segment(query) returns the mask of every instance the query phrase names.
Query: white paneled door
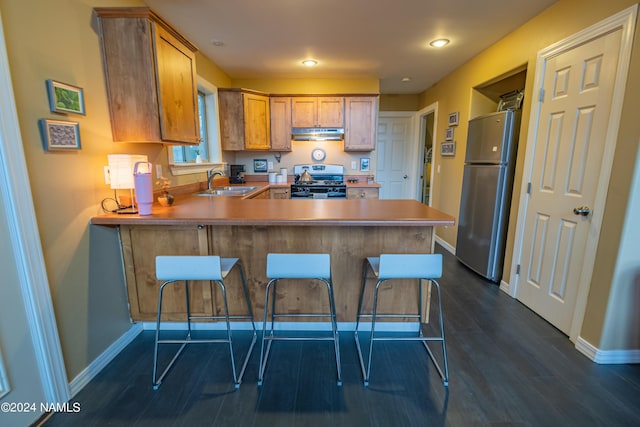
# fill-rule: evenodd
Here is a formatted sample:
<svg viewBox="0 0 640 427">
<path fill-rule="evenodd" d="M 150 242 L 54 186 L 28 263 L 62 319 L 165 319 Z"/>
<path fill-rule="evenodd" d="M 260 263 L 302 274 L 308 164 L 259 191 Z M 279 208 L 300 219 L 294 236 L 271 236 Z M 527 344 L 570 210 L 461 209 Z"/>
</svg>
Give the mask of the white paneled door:
<svg viewBox="0 0 640 427">
<path fill-rule="evenodd" d="M 415 181 L 413 175 L 415 161 L 411 159 L 413 151 L 412 139 L 413 125 L 413 117 L 408 116 L 398 117 L 381 115 L 378 119 L 376 181 L 381 184 L 380 193 L 380 199 L 409 199 L 414 197 L 414 191 Z"/>
<path fill-rule="evenodd" d="M 529 189 L 530 193 L 526 211 L 516 297 L 566 334 L 570 333 L 580 283 L 584 278 L 585 266 L 585 248 L 590 241 L 590 234 L 599 234 L 599 225 L 593 222 L 595 205 L 602 179 L 608 180 L 608 170 L 605 177 L 600 176 L 604 155 L 623 31 L 618 29 L 548 57 L 543 65 L 543 80 L 541 86 L 538 121 L 535 136 Z"/>
</svg>

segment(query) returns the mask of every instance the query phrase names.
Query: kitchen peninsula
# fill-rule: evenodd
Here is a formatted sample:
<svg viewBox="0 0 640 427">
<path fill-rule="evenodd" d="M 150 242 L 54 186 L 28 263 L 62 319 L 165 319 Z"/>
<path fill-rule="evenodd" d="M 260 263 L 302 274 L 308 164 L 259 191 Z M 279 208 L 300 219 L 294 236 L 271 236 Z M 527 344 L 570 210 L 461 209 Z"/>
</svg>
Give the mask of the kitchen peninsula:
<svg viewBox="0 0 640 427">
<path fill-rule="evenodd" d="M 454 218 L 413 200 L 305 200 L 223 197 L 205 197 L 188 195 L 180 197 L 172 208 L 153 205 L 153 213 L 149 216 L 106 214 L 91 218 L 94 226 L 119 226 L 131 317 L 135 321 L 154 321 L 156 314 L 158 283 L 155 277 L 155 256 L 160 255 L 219 255 L 223 257 L 238 257 L 242 262 L 256 319 L 261 319 L 263 314 L 266 262 L 268 252 L 330 253 L 338 321 L 345 322 L 355 321 L 362 276 L 363 260 L 369 256 L 377 256 L 382 253 L 431 253 L 434 227 L 454 225 Z M 291 311 L 310 312 L 323 295 L 312 292 L 327 292 L 322 287 L 290 286 L 284 282 L 279 288 L 278 304 L 285 304 Z M 190 287 L 190 302 L 193 314 L 208 315 L 222 313 L 221 299 L 215 294 L 220 290 L 205 285 Z M 414 286 L 403 293 L 395 292 L 392 298 L 385 298 L 385 289 L 381 290 L 380 310 L 415 310 L 418 298 Z M 184 289 L 167 289 L 163 309 L 167 320 L 184 321 Z M 239 314 L 244 299 L 233 282 L 240 280 L 237 271 L 229 275 L 228 295 L 231 314 Z"/>
</svg>

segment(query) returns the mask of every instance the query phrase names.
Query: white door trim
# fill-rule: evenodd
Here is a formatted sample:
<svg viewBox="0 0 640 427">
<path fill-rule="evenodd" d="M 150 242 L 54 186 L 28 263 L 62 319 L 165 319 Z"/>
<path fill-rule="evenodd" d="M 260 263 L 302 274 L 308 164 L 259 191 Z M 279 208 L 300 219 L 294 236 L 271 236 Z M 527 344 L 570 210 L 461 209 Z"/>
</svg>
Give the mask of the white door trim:
<svg viewBox="0 0 640 427">
<path fill-rule="evenodd" d="M 423 142 L 425 137 L 426 130 L 422 125 L 424 117 L 431 113 L 434 113 L 434 122 L 432 148 L 432 161 L 430 182 L 434 184 L 434 178 L 436 167 L 436 162 L 437 158 L 436 153 L 436 141 L 438 117 L 438 102 L 434 102 L 415 113 L 414 125 L 415 141 L 415 145 L 414 158 L 419 160 L 415 164 L 415 171 L 414 175 L 416 176 L 424 155 L 424 146 Z M 415 195 L 417 200 L 420 200 L 422 192 L 422 184 L 416 179 L 415 188 Z M 429 200 L 432 201 L 433 184 L 430 189 Z"/>
<path fill-rule="evenodd" d="M 32 198 L 13 90 L 1 16 L 0 13 L 0 91 L 3 95 L 0 100 L 0 193 L 7 218 L 10 237 L 10 244 L 14 254 L 23 300 L 38 364 L 39 374 L 42 381 L 43 393 L 48 402 L 66 402 L 70 399 L 68 382 L 61 349 L 51 297 L 49 285 Z"/>
<path fill-rule="evenodd" d="M 536 73 L 533 93 L 538 94 L 542 85 L 547 58 L 557 55 L 595 38 L 618 29 L 622 31 L 621 43 L 608 128 L 605 140 L 605 145 L 591 223 L 593 232 L 589 234 L 584 256 L 584 265 L 588 267 L 583 270 L 578 286 L 578 294 L 569 336 L 571 341 L 576 342 L 582 327 L 601 227 L 617 138 L 625 90 L 638 7 L 637 4 L 614 15 L 538 52 L 536 66 Z M 541 106 L 538 95 L 533 95 L 531 120 L 529 126 L 524 168 L 521 189 L 511 269 L 509 293 L 513 298 L 517 295 L 517 266 L 521 261 L 526 212 L 528 207 L 527 187 L 533 172 L 533 157 Z"/>
</svg>

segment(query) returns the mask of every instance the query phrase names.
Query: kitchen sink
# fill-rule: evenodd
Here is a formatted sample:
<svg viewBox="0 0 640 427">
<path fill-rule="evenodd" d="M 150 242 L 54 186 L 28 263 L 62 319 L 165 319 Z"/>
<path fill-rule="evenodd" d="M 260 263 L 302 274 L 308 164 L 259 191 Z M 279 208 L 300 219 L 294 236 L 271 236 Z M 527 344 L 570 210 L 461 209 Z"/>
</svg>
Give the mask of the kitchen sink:
<svg viewBox="0 0 640 427">
<path fill-rule="evenodd" d="M 254 186 L 224 186 L 222 187 L 213 187 L 213 188 L 195 193 L 194 194 L 198 196 L 243 196 L 248 193 L 258 188 Z"/>
</svg>

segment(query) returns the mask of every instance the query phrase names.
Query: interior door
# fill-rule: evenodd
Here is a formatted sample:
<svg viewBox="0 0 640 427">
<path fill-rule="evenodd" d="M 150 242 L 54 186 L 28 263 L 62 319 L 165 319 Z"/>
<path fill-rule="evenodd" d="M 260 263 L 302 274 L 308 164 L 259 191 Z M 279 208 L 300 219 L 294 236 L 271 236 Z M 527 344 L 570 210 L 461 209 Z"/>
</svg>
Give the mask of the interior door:
<svg viewBox="0 0 640 427">
<path fill-rule="evenodd" d="M 412 199 L 413 180 L 410 174 L 415 161 L 410 158 L 411 154 L 413 121 L 412 117 L 388 117 L 380 116 L 378 122 L 377 145 L 377 158 L 376 181 L 381 184 L 379 199 Z"/>
<path fill-rule="evenodd" d="M 534 142 L 530 192 L 524 225 L 520 275 L 517 284 L 517 298 L 562 331 L 569 334 L 571 327 L 581 276 L 588 265 L 583 265 L 585 250 L 590 233 L 599 233 L 592 223 L 594 202 L 596 198 L 609 119 L 618 61 L 622 30 L 616 30 L 600 36 L 547 59 L 542 82 L 543 95 Z"/>
</svg>

